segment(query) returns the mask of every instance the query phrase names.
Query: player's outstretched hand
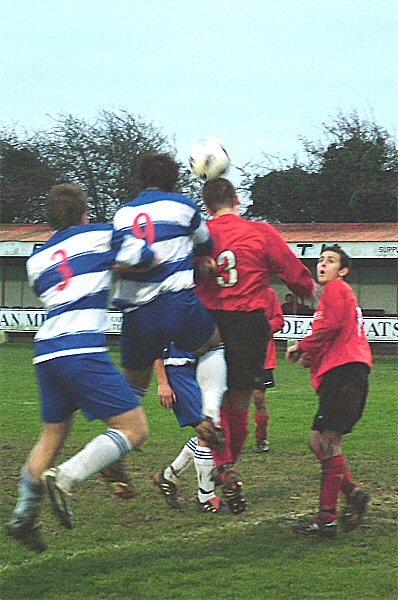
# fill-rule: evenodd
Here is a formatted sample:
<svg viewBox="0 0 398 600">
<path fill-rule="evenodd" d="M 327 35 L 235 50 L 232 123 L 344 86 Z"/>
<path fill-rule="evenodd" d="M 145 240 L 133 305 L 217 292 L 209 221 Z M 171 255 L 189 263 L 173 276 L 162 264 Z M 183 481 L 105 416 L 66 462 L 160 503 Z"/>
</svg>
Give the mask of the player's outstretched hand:
<svg viewBox="0 0 398 600">
<path fill-rule="evenodd" d="M 290 345 L 287 349 L 285 357 L 288 362 L 293 363 L 297 362 L 299 358 L 298 343 L 297 343 L 293 345 Z"/>
</svg>

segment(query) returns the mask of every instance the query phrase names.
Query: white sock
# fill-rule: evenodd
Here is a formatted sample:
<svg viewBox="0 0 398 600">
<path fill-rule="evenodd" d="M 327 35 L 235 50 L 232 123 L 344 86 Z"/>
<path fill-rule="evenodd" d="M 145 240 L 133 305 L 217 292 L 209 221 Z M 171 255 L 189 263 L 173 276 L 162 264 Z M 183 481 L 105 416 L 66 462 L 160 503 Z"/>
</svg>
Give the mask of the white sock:
<svg viewBox="0 0 398 600">
<path fill-rule="evenodd" d="M 64 488 L 72 491 L 75 486 L 86 480 L 91 476 L 122 457 L 132 450 L 132 446 L 128 438 L 122 431 L 114 429 L 109 429 L 105 432 L 92 440 L 79 452 L 63 463 L 58 468 L 58 475 L 57 479 Z"/>
<path fill-rule="evenodd" d="M 30 512 L 34 512 L 38 514 L 40 506 L 44 493 L 44 487 L 42 483 L 37 481 L 30 475 L 26 465 L 22 469 L 18 489 L 19 491 L 17 504 L 14 511 L 15 515 L 20 517 Z"/>
<path fill-rule="evenodd" d="M 199 358 L 197 369 L 197 380 L 202 393 L 203 411 L 204 415 L 210 417 L 217 427 L 219 424 L 219 412 L 224 393 L 227 389 L 227 368 L 225 360 L 223 347 L 217 347 Z"/>
<path fill-rule="evenodd" d="M 164 473 L 164 477 L 168 480 L 174 483 L 177 483 L 180 476 L 192 463 L 194 459 L 195 452 L 198 442 L 198 437 L 193 437 L 186 443 L 180 453 L 173 462 L 172 462 L 170 466 L 165 469 Z"/>
<path fill-rule="evenodd" d="M 194 462 L 198 481 L 198 498 L 201 503 L 203 503 L 215 496 L 215 485 L 211 477 L 215 465 L 210 448 L 201 446 L 198 445 L 195 452 Z"/>
</svg>

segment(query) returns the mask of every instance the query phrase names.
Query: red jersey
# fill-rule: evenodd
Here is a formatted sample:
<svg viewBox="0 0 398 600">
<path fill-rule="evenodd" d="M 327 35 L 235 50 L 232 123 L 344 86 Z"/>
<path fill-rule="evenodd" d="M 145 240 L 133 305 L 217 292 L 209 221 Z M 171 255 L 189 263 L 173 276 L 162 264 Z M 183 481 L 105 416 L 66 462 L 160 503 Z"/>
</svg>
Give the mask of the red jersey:
<svg viewBox="0 0 398 600">
<path fill-rule="evenodd" d="M 294 254 L 279 233 L 271 226 L 264 222 L 247 221 L 235 214 L 227 214 L 211 219 L 207 223 L 214 245 L 212 256 L 218 264 L 218 274 L 207 278 L 198 285 L 197 292 L 206 307 L 213 310 L 250 311 L 266 308 L 271 274 L 275 274 L 282 278 L 293 293 L 301 297 L 311 297 L 314 283 L 310 272 Z"/>
<path fill-rule="evenodd" d="M 343 280 L 339 279 L 328 282 L 324 287 L 319 304 L 314 314 L 312 334 L 300 341 L 298 345 L 301 350 L 309 354 L 311 359 L 311 377 L 314 388 L 318 390 L 324 374 L 335 367 L 352 362 L 360 362 L 372 366 L 372 358 L 369 343 L 365 334 L 363 317 L 355 294 L 350 285 Z"/>
<path fill-rule="evenodd" d="M 276 345 L 273 336 L 273 334 L 283 329 L 284 325 L 284 319 L 281 305 L 280 304 L 278 296 L 273 288 L 269 288 L 267 300 L 267 308 L 264 310 L 271 328 L 271 337 L 268 343 L 266 361 L 265 359 L 264 369 L 276 369 Z"/>
</svg>

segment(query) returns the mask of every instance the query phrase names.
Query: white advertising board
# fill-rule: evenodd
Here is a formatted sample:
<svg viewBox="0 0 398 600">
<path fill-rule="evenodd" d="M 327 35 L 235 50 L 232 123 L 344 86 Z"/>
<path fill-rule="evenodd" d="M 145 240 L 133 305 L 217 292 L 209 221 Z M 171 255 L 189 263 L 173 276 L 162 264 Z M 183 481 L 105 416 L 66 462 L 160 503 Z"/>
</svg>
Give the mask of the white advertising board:
<svg viewBox="0 0 398 600">
<path fill-rule="evenodd" d="M 20 310 L 16 309 L 4 309 L 0 308 L 0 330 L 12 332 L 22 332 L 37 331 L 46 318 L 46 311 L 43 309 Z M 364 317 L 366 333 L 370 342 L 375 342 L 398 343 L 398 317 L 393 316 L 391 317 Z M 312 327 L 312 317 L 288 316 L 285 315 L 285 325 L 282 331 L 274 335 L 275 339 L 300 339 L 311 333 Z M 111 311 L 108 312 L 108 334 L 120 334 L 122 321 L 122 313 Z"/>
</svg>

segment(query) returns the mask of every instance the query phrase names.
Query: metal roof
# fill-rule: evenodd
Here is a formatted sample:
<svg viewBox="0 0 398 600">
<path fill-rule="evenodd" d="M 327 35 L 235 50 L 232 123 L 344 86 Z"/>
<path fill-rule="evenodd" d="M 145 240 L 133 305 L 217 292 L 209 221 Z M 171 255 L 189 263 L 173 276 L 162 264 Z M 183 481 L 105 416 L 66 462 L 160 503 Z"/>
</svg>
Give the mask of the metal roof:
<svg viewBox="0 0 398 600">
<path fill-rule="evenodd" d="M 0 224 L 0 242 L 44 242 L 48 240 L 51 235 L 52 231 L 51 227 L 47 224 L 34 225 L 26 224 L 22 225 L 14 224 Z"/>
<path fill-rule="evenodd" d="M 312 242 L 320 241 L 347 242 L 359 241 L 363 242 L 368 241 L 393 241 L 398 240 L 398 223 L 282 223 L 273 225 L 287 242 L 301 242 L 305 241 Z"/>
<path fill-rule="evenodd" d="M 398 240 L 398 223 L 281 223 L 273 225 L 287 242 L 302 242 L 331 241 L 335 242 L 354 241 L 393 241 Z M 0 224 L 0 242 L 45 242 L 51 236 L 52 230 L 48 224 L 31 225 L 27 224 L 22 225 L 14 224 Z"/>
</svg>

